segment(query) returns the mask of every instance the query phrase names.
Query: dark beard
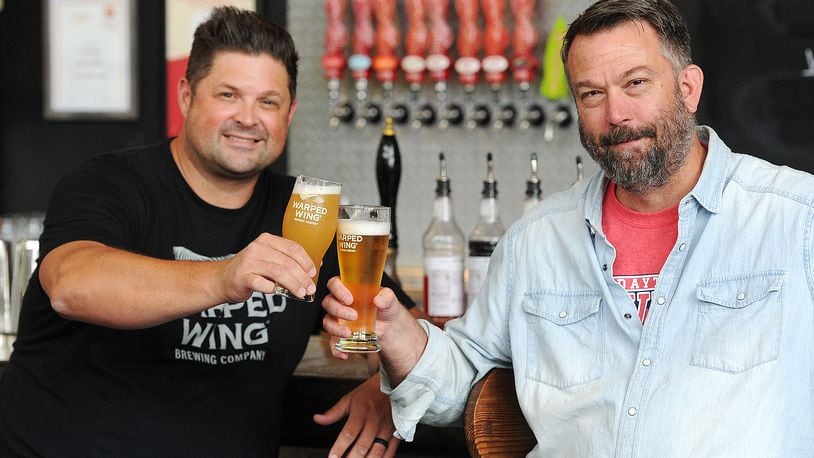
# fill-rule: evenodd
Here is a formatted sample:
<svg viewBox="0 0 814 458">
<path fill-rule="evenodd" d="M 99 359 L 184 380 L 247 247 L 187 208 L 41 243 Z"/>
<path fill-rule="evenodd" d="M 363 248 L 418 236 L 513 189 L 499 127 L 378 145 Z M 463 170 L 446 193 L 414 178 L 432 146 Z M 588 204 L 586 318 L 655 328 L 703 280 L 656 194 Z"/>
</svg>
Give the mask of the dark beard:
<svg viewBox="0 0 814 458">
<path fill-rule="evenodd" d="M 682 102 L 680 93 L 675 93 L 673 108 L 661 114 L 654 123 L 636 129 L 622 126 L 613 127 L 610 131 L 596 137 L 586 134 L 582 122 L 579 123 L 580 140 L 590 155 L 599 165 L 608 177 L 620 187 L 632 193 L 641 194 L 662 187 L 670 181 L 676 172 L 685 162 L 689 154 L 695 129 L 695 119 L 693 114 L 688 112 Z M 613 145 L 641 138 L 654 138 L 653 146 L 644 151 L 631 149 L 612 151 Z"/>
</svg>

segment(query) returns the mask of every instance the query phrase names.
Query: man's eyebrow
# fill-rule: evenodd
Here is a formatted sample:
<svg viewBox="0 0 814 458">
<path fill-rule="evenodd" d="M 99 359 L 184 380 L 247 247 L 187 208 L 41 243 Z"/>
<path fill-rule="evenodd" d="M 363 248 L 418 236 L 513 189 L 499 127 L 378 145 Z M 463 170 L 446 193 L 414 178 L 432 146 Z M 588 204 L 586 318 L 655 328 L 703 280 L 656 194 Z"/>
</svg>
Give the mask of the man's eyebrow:
<svg viewBox="0 0 814 458">
<path fill-rule="evenodd" d="M 593 88 L 595 88 L 599 86 L 598 84 L 591 81 L 591 80 L 587 80 L 585 81 L 581 81 L 574 84 L 574 89 Z"/>
<path fill-rule="evenodd" d="M 640 65 L 630 69 L 626 71 L 621 74 L 620 79 L 627 79 L 636 74 L 643 73 L 649 75 L 657 73 L 650 67 L 646 65 Z M 574 89 L 597 88 L 601 85 L 590 80 L 584 80 L 586 81 L 581 81 L 574 84 Z"/>
<path fill-rule="evenodd" d="M 632 68 L 628 70 L 622 74 L 622 78 L 628 78 L 633 75 L 639 73 L 644 73 L 650 75 L 657 73 L 653 69 L 648 66 L 644 65 L 640 65 Z"/>
<path fill-rule="evenodd" d="M 273 97 L 284 98 L 283 94 L 280 92 L 276 90 L 270 90 L 261 94 L 261 97 Z"/>
</svg>

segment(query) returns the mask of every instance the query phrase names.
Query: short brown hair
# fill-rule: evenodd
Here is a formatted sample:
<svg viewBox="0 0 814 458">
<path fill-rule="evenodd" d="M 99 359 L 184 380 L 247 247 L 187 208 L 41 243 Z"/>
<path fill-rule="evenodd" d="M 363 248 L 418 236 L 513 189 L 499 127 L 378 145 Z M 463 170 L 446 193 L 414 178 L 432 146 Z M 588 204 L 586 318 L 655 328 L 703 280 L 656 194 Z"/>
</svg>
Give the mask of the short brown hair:
<svg viewBox="0 0 814 458">
<path fill-rule="evenodd" d="M 198 82 L 209 73 L 215 54 L 221 51 L 229 51 L 255 55 L 266 54 L 282 63 L 286 68 L 288 76 L 288 87 L 292 101 L 296 96 L 298 62 L 299 58 L 290 34 L 282 27 L 254 12 L 226 6 L 215 8 L 208 20 L 199 25 L 196 29 L 185 76 L 194 92 Z"/>
</svg>

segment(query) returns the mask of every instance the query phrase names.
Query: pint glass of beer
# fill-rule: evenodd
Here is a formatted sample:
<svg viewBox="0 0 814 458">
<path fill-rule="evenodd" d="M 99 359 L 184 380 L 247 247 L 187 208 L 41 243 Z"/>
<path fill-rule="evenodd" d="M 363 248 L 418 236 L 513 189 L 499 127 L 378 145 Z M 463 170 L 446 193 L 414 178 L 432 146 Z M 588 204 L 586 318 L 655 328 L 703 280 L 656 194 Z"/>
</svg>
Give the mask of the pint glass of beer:
<svg viewBox="0 0 814 458">
<path fill-rule="evenodd" d="M 322 258 L 333 240 L 336 229 L 341 187 L 340 183 L 325 180 L 317 178 L 299 175 L 296 180 L 284 217 L 282 228 L 282 237 L 294 241 L 302 245 L 317 268 L 317 275 L 313 278 L 316 282 Z M 285 288 L 277 286 L 274 292 L 279 295 L 298 299 Z M 314 295 L 306 295 L 304 301 L 314 302 Z"/>
<path fill-rule="evenodd" d="M 342 205 L 339 209 L 339 220 L 336 237 L 341 282 L 351 291 L 353 298 L 352 307 L 358 312 L 357 320 L 344 322 L 351 330 L 351 338 L 340 338 L 335 347 L 342 352 L 375 352 L 381 350 L 375 330 L 376 310 L 372 300 L 379 292 L 386 259 L 390 229 L 390 208 L 386 207 L 365 205 Z"/>
</svg>

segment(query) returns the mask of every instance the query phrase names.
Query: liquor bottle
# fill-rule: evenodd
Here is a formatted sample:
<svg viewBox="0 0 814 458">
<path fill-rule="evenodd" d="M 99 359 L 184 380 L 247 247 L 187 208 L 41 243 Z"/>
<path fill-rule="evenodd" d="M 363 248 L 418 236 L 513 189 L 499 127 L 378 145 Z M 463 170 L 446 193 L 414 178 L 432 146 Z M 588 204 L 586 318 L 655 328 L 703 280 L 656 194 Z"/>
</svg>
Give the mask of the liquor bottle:
<svg viewBox="0 0 814 458">
<path fill-rule="evenodd" d="M 401 175 L 401 160 L 399 147 L 393 127 L 393 118 L 387 117 L 383 132 L 376 154 L 376 176 L 381 205 L 390 207 L 390 233 L 385 271 L 390 278 L 400 285 L 396 267 L 396 260 L 398 249 L 398 237 L 396 219 L 396 204 Z"/>
<path fill-rule="evenodd" d="M 490 257 L 495 247 L 505 231 L 504 227 L 498 215 L 497 194 L 497 183 L 495 179 L 492 153 L 487 153 L 487 176 L 483 184 L 482 196 L 480 206 L 480 215 L 477 223 L 470 235 L 468 241 L 469 255 L 467 259 L 467 267 L 468 275 L 466 287 L 467 295 L 467 304 L 471 304 L 478 293 L 487 273 Z"/>
<path fill-rule="evenodd" d="M 423 236 L 424 262 L 424 290 L 423 299 L 424 311 L 434 323 L 442 327 L 445 322 L 463 314 L 465 306 L 464 299 L 464 235 L 456 223 L 453 214 L 450 183 L 448 179 L 444 154 L 439 154 L 440 169 L 433 204 L 433 218 Z"/>
<path fill-rule="evenodd" d="M 523 205 L 523 213 L 524 213 L 537 203 L 542 200 L 542 193 L 540 185 L 540 181 L 538 175 L 538 161 L 536 153 L 532 152 L 530 156 L 530 164 L 531 174 L 526 183 L 526 188 L 525 197 Z"/>
</svg>

